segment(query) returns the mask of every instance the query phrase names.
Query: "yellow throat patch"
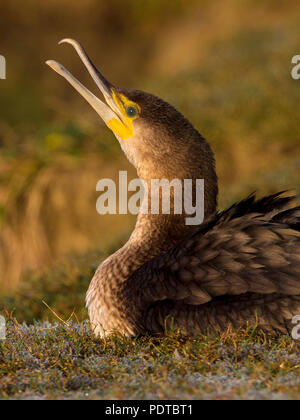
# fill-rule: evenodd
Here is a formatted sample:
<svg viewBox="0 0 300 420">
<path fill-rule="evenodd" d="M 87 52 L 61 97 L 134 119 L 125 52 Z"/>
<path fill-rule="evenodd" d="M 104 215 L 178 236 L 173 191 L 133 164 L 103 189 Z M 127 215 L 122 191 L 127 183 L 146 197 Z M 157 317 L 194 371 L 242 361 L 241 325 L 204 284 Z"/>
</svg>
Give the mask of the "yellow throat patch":
<svg viewBox="0 0 300 420">
<path fill-rule="evenodd" d="M 122 121 L 118 120 L 119 119 L 114 118 L 106 122 L 106 125 L 117 135 L 124 140 L 132 137 L 134 132 L 133 127 L 133 121 L 139 116 L 140 110 L 140 106 L 127 98 L 121 94 L 117 94 L 113 89 L 113 98 L 114 102 L 120 111 L 122 116 Z M 129 107 L 133 107 L 137 110 L 137 114 L 135 116 L 131 117 L 127 115 L 126 110 Z"/>
</svg>

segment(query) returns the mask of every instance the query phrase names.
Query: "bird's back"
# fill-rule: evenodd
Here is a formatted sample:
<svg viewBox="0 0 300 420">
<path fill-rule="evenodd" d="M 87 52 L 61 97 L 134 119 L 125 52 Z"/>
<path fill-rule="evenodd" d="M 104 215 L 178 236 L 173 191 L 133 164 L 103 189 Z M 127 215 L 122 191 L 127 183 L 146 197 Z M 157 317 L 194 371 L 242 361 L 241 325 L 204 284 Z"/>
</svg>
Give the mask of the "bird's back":
<svg viewBox="0 0 300 420">
<path fill-rule="evenodd" d="M 269 331 L 286 331 L 287 325 L 293 316 L 300 313 L 300 207 L 287 208 L 293 201 L 294 197 L 284 197 L 280 193 L 257 200 L 253 195 L 223 212 L 219 213 L 208 221 L 189 237 L 145 264 L 133 274 L 128 285 L 132 285 L 137 290 L 142 290 L 142 299 L 144 310 L 144 330 L 152 332 L 162 332 L 167 324 L 179 328 L 183 333 L 192 334 L 203 332 L 222 330 L 230 325 L 236 327 L 258 322 L 259 326 Z"/>
</svg>

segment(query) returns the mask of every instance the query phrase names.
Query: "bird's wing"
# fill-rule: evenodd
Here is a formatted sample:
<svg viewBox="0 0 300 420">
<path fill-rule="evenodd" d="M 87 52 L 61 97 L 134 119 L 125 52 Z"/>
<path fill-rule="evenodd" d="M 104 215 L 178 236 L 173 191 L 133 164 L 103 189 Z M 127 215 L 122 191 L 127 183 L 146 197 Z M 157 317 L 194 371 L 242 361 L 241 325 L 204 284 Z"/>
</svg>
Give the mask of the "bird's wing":
<svg viewBox="0 0 300 420">
<path fill-rule="evenodd" d="M 286 295 L 300 295 L 300 234 L 299 230 L 300 212 L 299 206 L 289 210 L 282 210 L 293 199 L 282 197 L 278 194 L 257 200 L 252 196 L 224 212 L 219 214 L 191 236 L 169 250 L 148 262 L 133 274 L 129 282 L 139 294 L 141 302 L 145 305 L 164 300 L 170 300 L 192 305 L 202 305 L 220 296 L 229 295 L 235 296 L 247 293 L 264 294 L 278 293 Z"/>
</svg>

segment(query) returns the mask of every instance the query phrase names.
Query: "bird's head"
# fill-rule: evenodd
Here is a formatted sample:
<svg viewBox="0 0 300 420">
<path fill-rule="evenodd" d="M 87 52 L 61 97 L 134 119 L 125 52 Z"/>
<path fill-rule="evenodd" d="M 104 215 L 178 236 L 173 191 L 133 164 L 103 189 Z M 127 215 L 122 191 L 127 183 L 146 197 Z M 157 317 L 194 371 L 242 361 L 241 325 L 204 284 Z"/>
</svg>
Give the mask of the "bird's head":
<svg viewBox="0 0 300 420">
<path fill-rule="evenodd" d="M 48 65 L 67 80 L 89 103 L 100 116 L 107 126 L 115 135 L 128 159 L 137 169 L 139 176 L 146 180 L 156 178 L 179 179 L 190 178 L 203 178 L 213 184 L 217 183 L 216 179 L 213 154 L 208 144 L 186 118 L 172 106 L 153 95 L 141 91 L 121 89 L 110 83 L 97 69 L 88 56 L 83 48 L 77 41 L 70 39 L 65 39 L 60 43 L 69 43 L 74 47 L 104 97 L 105 103 L 94 95 L 60 64 L 55 61 L 47 61 Z M 216 186 L 213 194 L 216 195 Z"/>
</svg>

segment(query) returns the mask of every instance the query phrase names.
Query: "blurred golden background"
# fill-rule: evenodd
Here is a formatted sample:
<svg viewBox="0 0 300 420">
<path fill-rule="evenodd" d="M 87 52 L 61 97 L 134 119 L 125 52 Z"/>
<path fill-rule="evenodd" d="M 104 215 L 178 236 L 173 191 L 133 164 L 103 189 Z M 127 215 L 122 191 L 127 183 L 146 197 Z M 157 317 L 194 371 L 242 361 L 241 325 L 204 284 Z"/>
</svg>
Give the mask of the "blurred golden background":
<svg viewBox="0 0 300 420">
<path fill-rule="evenodd" d="M 46 2 L 10 0 L 1 4 L 0 31 L 0 53 L 7 59 L 7 79 L 0 82 L 0 289 L 7 297 L 2 301 L 13 310 L 17 293 L 21 293 L 21 307 L 34 296 L 37 302 L 46 295 L 49 301 L 57 303 L 57 295 L 62 294 L 61 301 L 77 289 L 80 298 L 71 303 L 82 305 L 86 285 L 101 257 L 122 242 L 135 223 L 134 216 L 98 216 L 95 207 L 97 196 L 95 189 L 97 181 L 104 177 L 117 178 L 119 170 L 128 169 L 134 178 L 135 173 L 123 155 L 114 137 L 101 123 L 97 115 L 71 87 L 44 64 L 47 59 L 56 59 L 62 63 L 87 86 L 98 94 L 84 67 L 71 47 L 56 45 L 64 37 L 73 37 L 82 43 L 95 63 L 108 79 L 117 85 L 145 90 L 164 98 L 188 117 L 212 145 L 216 156 L 220 187 L 220 208 L 224 207 L 256 190 L 260 195 L 283 189 L 299 190 L 300 83 L 291 78 L 291 57 L 300 53 L 299 37 L 300 1 L 262 0 L 229 0 L 222 2 L 214 0 L 87 0 L 80 2 L 73 0 L 50 0 Z M 39 295 L 31 290 L 40 287 Z M 40 309 L 32 314 L 40 317 Z"/>
</svg>

